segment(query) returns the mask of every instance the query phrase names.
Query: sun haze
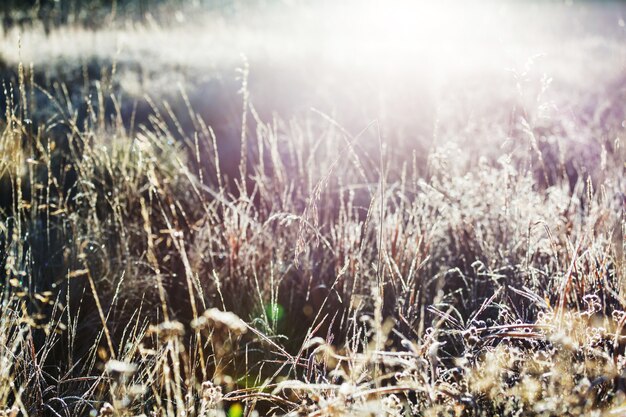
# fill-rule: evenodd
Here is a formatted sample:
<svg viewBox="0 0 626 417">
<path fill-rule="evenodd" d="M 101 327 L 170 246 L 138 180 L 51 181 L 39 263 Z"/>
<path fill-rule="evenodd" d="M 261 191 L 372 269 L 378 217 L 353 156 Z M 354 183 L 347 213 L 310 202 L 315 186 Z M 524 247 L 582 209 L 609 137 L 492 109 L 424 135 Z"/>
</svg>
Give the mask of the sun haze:
<svg viewBox="0 0 626 417">
<path fill-rule="evenodd" d="M 0 3 L 0 295 L 0 416 L 232 417 L 249 416 L 616 416 L 626 413 L 625 253 L 626 165 L 626 4 L 618 1 L 234 0 L 5 0 Z"/>
</svg>

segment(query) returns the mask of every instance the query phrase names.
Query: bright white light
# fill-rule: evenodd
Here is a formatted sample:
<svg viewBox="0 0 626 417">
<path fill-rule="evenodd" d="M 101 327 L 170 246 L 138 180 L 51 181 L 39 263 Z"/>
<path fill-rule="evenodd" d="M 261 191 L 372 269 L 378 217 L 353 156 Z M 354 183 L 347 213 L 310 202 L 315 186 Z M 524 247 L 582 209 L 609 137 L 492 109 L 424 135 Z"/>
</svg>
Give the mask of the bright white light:
<svg viewBox="0 0 626 417">
<path fill-rule="evenodd" d="M 312 11 L 317 21 L 306 29 L 300 28 L 298 33 L 309 38 L 299 45 L 307 51 L 319 49 L 321 55 L 334 62 L 377 71 L 396 70 L 432 71 L 441 75 L 451 72 L 471 71 L 479 66 L 483 69 L 507 52 L 503 47 L 514 33 L 511 26 L 515 18 L 504 2 L 472 1 L 463 2 L 443 1 L 388 0 L 366 2 L 360 1 L 331 3 Z"/>
</svg>

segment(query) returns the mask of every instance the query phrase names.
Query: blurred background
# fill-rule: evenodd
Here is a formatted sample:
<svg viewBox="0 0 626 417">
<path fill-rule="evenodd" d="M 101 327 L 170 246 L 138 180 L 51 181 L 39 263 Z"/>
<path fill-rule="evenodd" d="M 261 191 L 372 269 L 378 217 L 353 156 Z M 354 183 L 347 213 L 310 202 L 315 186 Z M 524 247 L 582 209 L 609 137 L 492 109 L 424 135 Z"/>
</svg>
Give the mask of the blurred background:
<svg viewBox="0 0 626 417">
<path fill-rule="evenodd" d="M 224 173 L 237 166 L 242 115 L 242 85 L 261 120 L 304 118 L 319 124 L 322 113 L 355 135 L 376 120 L 391 157 L 416 154 L 421 163 L 440 143 L 460 149 L 469 167 L 482 157 L 494 161 L 503 154 L 526 153 L 528 128 L 537 133 L 538 146 L 549 154 L 586 152 L 598 160 L 603 144 L 623 122 L 626 93 L 626 3 L 615 1 L 413 1 L 399 0 L 387 1 L 207 0 L 27 0 L 2 1 L 3 33 L 0 43 L 0 70 L 4 79 L 17 81 L 17 63 L 32 67 L 35 82 L 47 91 L 62 88 L 81 119 L 87 111 L 84 96 L 95 95 L 96 84 L 109 76 L 110 92 L 119 102 L 125 125 L 146 123 L 153 109 L 146 97 L 157 103 L 167 101 L 174 110 L 185 133 L 193 132 L 192 121 L 184 115 L 187 101 L 215 131 L 222 150 Z M 375 155 L 378 150 L 377 134 L 370 129 L 359 143 L 364 155 Z M 34 121 L 52 117 L 53 107 L 40 104 L 32 117 Z M 110 96 L 103 101 L 112 118 L 115 105 Z M 42 104 L 48 98 L 38 89 L 33 93 Z M 256 122 L 248 117 L 248 128 L 254 132 Z"/>
</svg>

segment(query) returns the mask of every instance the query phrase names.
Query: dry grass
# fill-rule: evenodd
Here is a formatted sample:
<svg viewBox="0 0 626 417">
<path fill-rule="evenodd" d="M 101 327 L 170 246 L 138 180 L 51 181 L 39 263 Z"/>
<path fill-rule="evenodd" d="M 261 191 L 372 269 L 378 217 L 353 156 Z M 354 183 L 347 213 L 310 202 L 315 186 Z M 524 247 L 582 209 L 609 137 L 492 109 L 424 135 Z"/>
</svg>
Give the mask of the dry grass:
<svg viewBox="0 0 626 417">
<path fill-rule="evenodd" d="M 176 98 L 142 98 L 140 115 L 129 107 L 116 62 L 83 69 L 81 76 L 49 82 L 37 69 L 12 64 L 10 57 L 4 83 L 5 113 L 0 122 L 0 262 L 3 272 L 0 324 L 0 415 L 106 416 L 399 415 L 450 416 L 531 415 L 618 416 L 626 412 L 625 198 L 623 76 L 601 95 L 581 94 L 570 108 L 572 114 L 592 100 L 594 105 L 574 119 L 549 111 L 555 103 L 577 99 L 530 72 L 516 73 L 511 96 L 483 95 L 478 115 L 462 110 L 476 102 L 474 86 L 459 87 L 458 94 L 438 97 L 435 128 L 411 138 L 410 122 L 389 130 L 389 120 L 357 122 L 357 133 L 318 109 L 296 118 L 264 117 L 246 83 L 255 71 L 244 66 L 239 81 L 243 94 L 227 98 L 239 106 L 238 125 L 212 127 L 183 88 L 176 87 Z"/>
</svg>

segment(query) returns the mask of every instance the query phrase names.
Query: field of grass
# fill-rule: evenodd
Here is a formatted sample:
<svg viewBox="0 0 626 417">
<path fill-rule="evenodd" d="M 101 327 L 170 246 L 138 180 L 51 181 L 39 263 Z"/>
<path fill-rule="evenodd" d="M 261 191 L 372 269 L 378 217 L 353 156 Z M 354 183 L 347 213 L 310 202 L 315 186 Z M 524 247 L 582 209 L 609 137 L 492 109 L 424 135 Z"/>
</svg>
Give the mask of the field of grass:
<svg viewBox="0 0 626 417">
<path fill-rule="evenodd" d="M 100 24 L 90 27 L 83 12 L 52 30 L 38 19 L 5 26 L 0 39 L 0 286 L 0 416 L 365 416 L 626 416 L 626 27 L 626 5 L 619 2 L 408 2 L 355 2 L 220 2 L 161 2 L 151 13 L 103 10 Z"/>
</svg>

